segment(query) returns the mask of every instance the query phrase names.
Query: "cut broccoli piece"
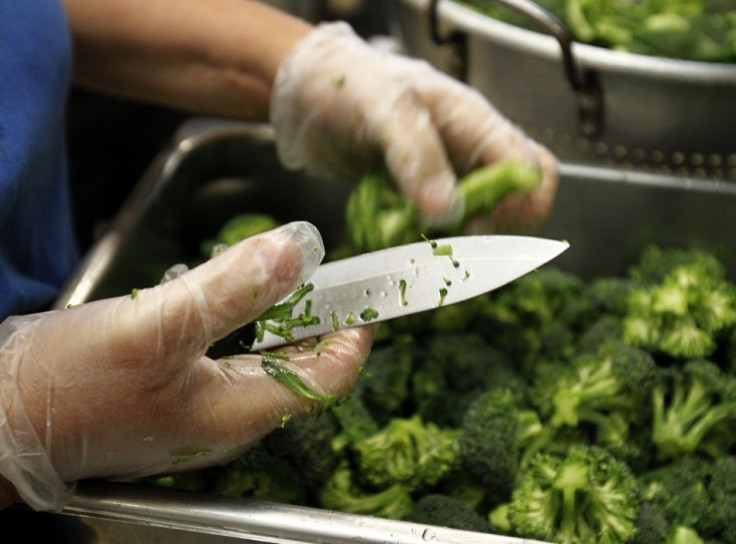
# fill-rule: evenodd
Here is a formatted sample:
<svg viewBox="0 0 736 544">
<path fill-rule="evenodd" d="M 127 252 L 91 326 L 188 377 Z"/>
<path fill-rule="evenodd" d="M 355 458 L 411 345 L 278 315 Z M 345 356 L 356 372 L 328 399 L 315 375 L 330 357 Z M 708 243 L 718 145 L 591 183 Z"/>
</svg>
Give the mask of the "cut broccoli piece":
<svg viewBox="0 0 736 544">
<path fill-rule="evenodd" d="M 279 227 L 279 222 L 269 215 L 253 213 L 235 215 L 223 224 L 216 234 L 214 238 L 206 240 L 201 244 L 201 253 L 204 258 L 209 258 L 212 254 L 213 250 L 219 245 L 230 246 L 256 235 Z"/>
<path fill-rule="evenodd" d="M 736 379 L 725 374 L 715 363 L 704 360 L 694 360 L 686 363 L 682 368 L 676 367 L 664 369 L 660 372 L 660 380 L 653 392 L 653 417 L 652 440 L 659 460 L 675 459 L 683 455 L 695 452 L 709 435 L 736 418 Z M 728 448 L 733 444 L 721 443 L 721 448 Z M 709 451 L 716 456 L 725 452 Z M 727 432 L 724 436 L 736 437 L 733 433 Z"/>
<path fill-rule="evenodd" d="M 672 527 L 680 525 L 693 527 L 697 525 L 710 506 L 710 498 L 707 487 L 710 470 L 710 466 L 707 460 L 694 456 L 686 456 L 655 469 L 645 472 L 638 477 L 640 483 L 643 501 L 650 503 L 654 508 L 658 509 Z"/>
<path fill-rule="evenodd" d="M 560 457 L 540 452 L 533 457 L 513 493 L 509 508 L 509 519 L 516 534 L 528 538 L 537 538 L 561 544 L 585 544 L 594 542 L 609 544 L 629 542 L 635 535 L 637 514 L 639 510 L 639 496 L 637 482 L 628 466 L 601 448 L 583 445 L 571 447 L 566 457 Z"/>
<path fill-rule="evenodd" d="M 358 251 L 371 251 L 420 240 L 423 234 L 438 234 L 438 229 L 422 224 L 418 211 L 408 198 L 397 191 L 385 170 L 366 174 L 351 195 L 346 208 L 346 222 L 353 244 Z M 540 184 L 542 178 L 540 169 L 521 160 L 510 159 L 477 169 L 458 181 L 457 187 L 464 201 L 465 216 L 458 219 L 458 223 L 441 230 L 449 234 L 461 231 L 465 221 L 479 212 L 489 213 L 500 200 L 512 193 L 532 190 Z"/>
<path fill-rule="evenodd" d="M 641 407 L 646 407 L 656 380 L 656 363 L 648 353 L 619 342 L 608 342 L 600 347 L 595 354 L 585 353 L 577 356 L 569 363 L 546 366 L 534 384 L 534 397 L 542 414 L 549 419 L 550 424 L 555 427 L 564 425 L 575 427 L 582 421 L 596 425 L 607 424 L 606 419 L 612 412 L 622 412 L 629 416 L 626 420 L 641 419 L 646 411 Z"/>
<path fill-rule="evenodd" d="M 266 501 L 293 504 L 303 504 L 306 499 L 306 486 L 303 478 L 293 465 L 284 459 L 269 453 L 261 443 L 247 450 L 240 458 L 224 466 L 206 469 L 213 482 L 209 491 L 219 494 L 237 497 L 248 497 Z"/>
<path fill-rule="evenodd" d="M 507 388 L 498 387 L 476 398 L 465 413 L 459 439 L 459 449 L 462 466 L 486 488 L 490 501 L 495 503 L 508 501 L 522 466 L 522 461 L 525 452 L 530 445 L 542 439 L 546 434 L 538 414 L 524 403 L 520 396 Z"/>
<path fill-rule="evenodd" d="M 335 469 L 340 460 L 339 456 L 333 449 L 333 441 L 340 431 L 339 424 L 332 411 L 328 411 L 297 418 L 292 418 L 283 426 L 269 433 L 262 441 L 268 452 L 272 455 L 288 461 L 295 467 L 311 492 L 319 488 L 329 477 Z"/>
<path fill-rule="evenodd" d="M 346 460 L 340 463 L 331 477 L 325 484 L 320 493 L 320 503 L 323 508 L 349 513 L 376 516 L 391 519 L 401 519 L 410 513 L 413 507 L 413 503 L 410 493 L 402 486 L 397 484 L 378 491 L 364 489 L 355 483 L 352 470 Z"/>
<path fill-rule="evenodd" d="M 698 252 L 678 253 L 671 257 L 666 253 L 654 251 L 649 265 L 645 254 L 641 266 L 632 268 L 631 276 L 640 280 L 641 284 L 630 291 L 628 302 L 628 308 L 623 321 L 623 337 L 626 342 L 654 353 L 660 353 L 673 358 L 701 358 L 710 356 L 716 349 L 720 335 L 736 325 L 736 287 L 725 279 L 722 265 L 710 255 Z"/>
<path fill-rule="evenodd" d="M 393 414 L 398 413 L 410 394 L 410 378 L 417 355 L 417 348 L 411 336 L 407 335 L 401 335 L 393 338 L 390 343 L 374 347 L 365 364 L 363 374 L 356 386 L 354 395 L 359 397 L 375 416 L 385 423 Z"/>
<path fill-rule="evenodd" d="M 405 517 L 404 521 L 478 532 L 490 532 L 490 525 L 484 518 L 462 501 L 450 496 L 438 494 L 429 494 L 416 501 L 411 512 Z"/>
<path fill-rule="evenodd" d="M 492 387 L 502 385 L 525 395 L 529 386 L 511 359 L 498 349 L 493 347 L 478 334 L 464 334 L 458 333 L 431 337 L 426 343 L 415 365 L 411 380 L 413 406 L 412 411 L 419 414 L 424 420 L 433 422 L 443 427 L 458 427 L 461 423 L 463 414 L 474 398 Z"/>
<path fill-rule="evenodd" d="M 453 471 L 459 461 L 457 442 L 457 431 L 450 429 L 441 429 L 430 422 L 424 423 L 417 414 L 409 418 L 395 418 L 375 434 L 357 442 L 354 447 L 357 454 L 357 463 L 362 477 L 376 488 L 385 488 L 398 483 L 407 490 L 412 491 L 435 485 Z"/>
</svg>

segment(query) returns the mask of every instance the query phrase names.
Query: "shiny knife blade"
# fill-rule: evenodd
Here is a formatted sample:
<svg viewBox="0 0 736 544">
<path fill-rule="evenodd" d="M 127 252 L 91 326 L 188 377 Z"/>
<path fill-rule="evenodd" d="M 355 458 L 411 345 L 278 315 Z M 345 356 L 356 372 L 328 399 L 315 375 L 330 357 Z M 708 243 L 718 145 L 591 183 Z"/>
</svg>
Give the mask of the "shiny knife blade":
<svg viewBox="0 0 736 544">
<path fill-rule="evenodd" d="M 476 235 L 429 240 L 377 251 L 321 265 L 307 283 L 314 287 L 293 307 L 292 316 L 309 315 L 314 324 L 289 329 L 289 338 L 266 331 L 255 338 L 250 351 L 259 351 L 302 339 L 372 322 L 379 322 L 463 301 L 500 287 L 532 271 L 556 257 L 570 246 L 567 242 L 527 236 L 493 235 Z"/>
</svg>

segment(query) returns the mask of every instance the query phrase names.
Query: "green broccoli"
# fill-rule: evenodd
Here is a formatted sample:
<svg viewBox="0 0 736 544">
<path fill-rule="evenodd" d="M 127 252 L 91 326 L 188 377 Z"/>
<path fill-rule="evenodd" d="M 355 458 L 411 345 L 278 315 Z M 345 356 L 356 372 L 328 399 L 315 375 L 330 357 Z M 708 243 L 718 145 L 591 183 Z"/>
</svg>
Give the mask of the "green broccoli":
<svg viewBox="0 0 736 544">
<path fill-rule="evenodd" d="M 542 415 L 549 418 L 549 422 L 554 428 L 565 425 L 575 427 L 582 421 L 596 425 L 606 424 L 611 413 L 622 412 L 628 415 L 627 420 L 640 419 L 646 415 L 645 409 L 656 381 L 656 363 L 648 353 L 619 342 L 612 341 L 601 345 L 596 353 L 584 353 L 575 357 L 568 363 L 549 365 L 543 369 L 534 384 L 534 397 Z"/>
<path fill-rule="evenodd" d="M 700 457 L 692 456 L 685 456 L 654 469 L 643 473 L 638 476 L 642 495 L 642 500 L 660 511 L 671 527 L 680 526 L 695 527 L 710 507 L 711 503 L 708 488 L 710 465 L 708 461 Z"/>
<path fill-rule="evenodd" d="M 663 368 L 660 372 L 660 379 L 653 392 L 653 413 L 652 440 L 659 460 L 675 459 L 683 455 L 697 451 L 708 437 L 722 426 L 727 425 L 736 418 L 736 379 L 727 375 L 714 363 L 704 360 L 695 360 L 687 362 L 683 367 Z M 724 454 L 733 443 L 721 443 L 720 447 L 726 451 L 709 452 L 715 455 Z M 736 435 L 731 433 L 724 435 L 736 439 Z"/>
<path fill-rule="evenodd" d="M 710 476 L 708 490 L 710 505 L 703 513 L 697 525 L 697 529 L 706 539 L 717 539 L 726 544 L 736 544 L 736 524 L 734 524 L 734 516 L 736 512 L 736 456 L 730 455 L 716 459 L 710 466 Z"/>
<path fill-rule="evenodd" d="M 378 491 L 361 488 L 354 480 L 354 475 L 347 460 L 343 460 L 321 490 L 320 495 L 320 506 L 327 509 L 348 513 L 377 516 L 389 519 L 402 519 L 411 512 L 413 505 L 411 494 L 401 484 L 396 484 Z"/>
<path fill-rule="evenodd" d="M 542 441 L 547 434 L 536 411 L 527 405 L 520 395 L 507 388 L 499 387 L 481 395 L 474 400 L 465 413 L 458 442 L 462 466 L 482 485 L 486 487 L 490 496 L 488 500 L 494 503 L 509 500 L 518 475 L 522 468 L 525 454 L 530 449 L 539 447 L 538 442 Z"/>
<path fill-rule="evenodd" d="M 204 258 L 209 258 L 214 250 L 216 251 L 218 246 L 230 246 L 253 236 L 274 229 L 280 225 L 273 217 L 265 214 L 247 213 L 234 216 L 224 223 L 218 231 L 214 238 L 206 240 L 201 244 L 201 253 Z"/>
<path fill-rule="evenodd" d="M 306 499 L 306 487 L 304 479 L 299 472 L 291 463 L 284 459 L 268 452 L 261 443 L 252 447 L 236 460 L 224 466 L 205 469 L 206 474 L 212 480 L 212 484 L 208 491 L 218 494 L 237 497 L 248 497 L 266 501 L 294 504 L 303 504 Z"/>
<path fill-rule="evenodd" d="M 473 509 L 459 499 L 446 495 L 433 493 L 425 495 L 415 502 L 413 509 L 404 519 L 405 521 L 417 523 L 485 533 L 490 532 L 491 527 L 488 522 Z"/>
<path fill-rule="evenodd" d="M 460 425 L 465 411 L 474 397 L 495 386 L 503 385 L 525 395 L 529 385 L 511 359 L 498 349 L 493 347 L 479 334 L 465 333 L 434 335 L 424 343 L 422 351 L 416 360 L 411 378 L 412 398 L 413 403 L 411 410 L 419 415 L 426 421 L 430 421 L 444 427 L 456 427 Z"/>
<path fill-rule="evenodd" d="M 337 453 L 348 451 L 359 441 L 375 434 L 379 431 L 379 426 L 369 409 L 365 405 L 359 396 L 353 394 L 350 398 L 332 406 L 331 413 L 339 423 L 340 429 L 337 435 L 333 438 L 332 445 L 332 449 Z"/>
<path fill-rule="evenodd" d="M 267 451 L 273 455 L 289 462 L 297 470 L 304 481 L 309 491 L 313 492 L 321 486 L 333 472 L 340 460 L 340 456 L 333 449 L 333 441 L 340 431 L 340 426 L 337 419 L 330 410 L 301 417 L 294 417 L 288 420 L 285 425 L 272 431 L 262 441 Z"/>
<path fill-rule="evenodd" d="M 578 445 L 571 447 L 565 458 L 543 453 L 536 454 L 522 474 L 509 503 L 508 517 L 516 535 L 528 538 L 538 538 L 561 544 L 586 544 L 594 542 L 604 544 L 625 543 L 635 537 L 640 498 L 637 481 L 628 466 L 603 449 L 594 446 Z"/>
<path fill-rule="evenodd" d="M 526 373 L 534 366 L 536 359 L 542 355 L 546 358 L 568 358 L 574 351 L 574 328 L 576 323 L 563 320 L 563 312 L 571 299 L 580 297 L 586 285 L 581 278 L 553 267 L 545 266 L 484 297 L 485 303 L 479 314 L 479 329 L 501 349 L 515 360 Z M 575 313 L 569 312 L 570 317 L 576 317 Z"/>
<path fill-rule="evenodd" d="M 682 359 L 707 357 L 713 354 L 723 333 L 736 325 L 736 287 L 726 280 L 723 267 L 713 256 L 700 252 L 666 252 L 651 250 L 643 258 L 639 265 L 632 267 L 629 275 L 640 283 L 629 294 L 627 311 L 623 321 L 623 337 L 626 342 L 655 353 Z"/>
<path fill-rule="evenodd" d="M 410 379 L 418 349 L 412 337 L 408 335 L 396 335 L 391 342 L 376 346 L 371 352 L 364 366 L 363 374 L 356 386 L 353 395 L 360 397 L 362 401 L 378 419 L 385 423 L 393 414 L 398 413 L 410 394 Z"/>
<path fill-rule="evenodd" d="M 413 204 L 393 186 L 387 171 L 366 174 L 349 198 L 346 210 L 346 224 L 356 251 L 370 251 L 421 240 L 422 234 L 433 235 L 441 232 L 422 224 L 417 210 Z M 537 167 L 518 160 L 505 160 L 492 165 L 479 168 L 458 181 L 457 186 L 464 203 L 464 216 L 458 219 L 457 224 L 441 230 L 449 235 L 459 232 L 467 219 L 479 213 L 489 213 L 500 200 L 512 193 L 532 190 L 541 183 L 541 171 Z"/>
<path fill-rule="evenodd" d="M 452 472 L 459 462 L 457 442 L 457 432 L 453 429 L 441 429 L 430 422 L 424 423 L 417 414 L 409 418 L 394 418 L 375 434 L 358 441 L 354 446 L 361 476 L 373 486 L 380 489 L 398 484 L 408 490 L 413 491 L 435 485 Z"/>
</svg>

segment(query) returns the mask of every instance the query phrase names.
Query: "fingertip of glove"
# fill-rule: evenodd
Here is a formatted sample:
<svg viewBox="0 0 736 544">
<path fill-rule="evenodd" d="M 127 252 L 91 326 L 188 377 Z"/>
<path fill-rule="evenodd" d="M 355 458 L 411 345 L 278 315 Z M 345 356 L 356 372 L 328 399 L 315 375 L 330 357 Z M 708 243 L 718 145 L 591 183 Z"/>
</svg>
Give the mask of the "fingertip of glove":
<svg viewBox="0 0 736 544">
<path fill-rule="evenodd" d="M 311 277 L 325 256 L 325 249 L 323 241 L 318 229 L 312 223 L 305 221 L 295 221 L 281 226 L 274 230 L 275 234 L 287 236 L 300 249 L 302 256 L 302 264 L 299 280 L 302 283 Z"/>
</svg>

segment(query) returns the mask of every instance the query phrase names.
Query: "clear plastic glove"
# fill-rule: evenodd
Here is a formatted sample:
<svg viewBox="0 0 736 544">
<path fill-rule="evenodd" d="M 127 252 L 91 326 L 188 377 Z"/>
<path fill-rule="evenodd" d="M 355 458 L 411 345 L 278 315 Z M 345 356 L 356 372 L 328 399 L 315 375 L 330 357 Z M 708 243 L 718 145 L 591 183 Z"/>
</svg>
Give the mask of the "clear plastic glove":
<svg viewBox="0 0 736 544">
<path fill-rule="evenodd" d="M 211 343 L 254 319 L 310 277 L 325 254 L 319 234 L 309 223 L 297 222 L 241 242 L 203 264 L 155 287 L 141 290 L 135 295 L 99 301 L 64 310 L 10 318 L 0 325 L 0 474 L 13 484 L 23 500 L 36 509 L 61 509 L 70 497 L 75 480 L 97 477 L 129 477 L 196 468 L 225 462 L 241 454 L 249 445 L 278 425 L 285 414 L 302 414 L 311 403 L 274 380 L 261 369 L 261 355 L 250 354 L 217 361 L 204 355 Z M 346 396 L 356 381 L 374 335 L 374 327 L 361 327 L 324 336 L 316 350 L 316 339 L 282 349 L 291 355 L 285 364 L 318 394 Z"/>
<path fill-rule="evenodd" d="M 558 181 L 556 160 L 546 149 L 529 139 L 503 116 L 477 91 L 436 70 L 425 62 L 377 50 L 361 40 L 346 23 L 323 23 L 297 44 L 279 68 L 271 97 L 271 120 L 276 132 L 277 149 L 284 166 L 295 169 L 302 168 L 316 176 L 356 178 L 382 158 L 400 189 L 412 199 L 427 221 L 439 223 L 451 220 L 462 213 L 460 201 L 454 190 L 456 176 L 503 158 L 526 158 L 543 168 L 543 182 L 537 190 L 525 195 L 512 195 L 497 208 L 490 222 L 522 227 L 532 226 L 544 220 L 552 207 Z"/>
</svg>

